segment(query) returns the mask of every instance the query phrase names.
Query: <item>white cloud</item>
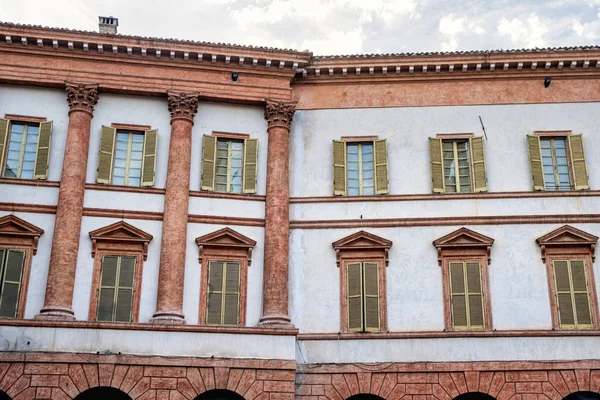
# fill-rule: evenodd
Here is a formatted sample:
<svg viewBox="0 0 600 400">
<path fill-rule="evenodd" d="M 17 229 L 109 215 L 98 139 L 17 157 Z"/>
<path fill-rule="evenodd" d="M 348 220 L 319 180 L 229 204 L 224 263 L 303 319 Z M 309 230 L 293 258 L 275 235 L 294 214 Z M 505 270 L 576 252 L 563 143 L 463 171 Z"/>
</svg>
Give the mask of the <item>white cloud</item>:
<svg viewBox="0 0 600 400">
<path fill-rule="evenodd" d="M 445 16 L 440 19 L 438 28 L 439 32 L 446 36 L 446 41 L 441 42 L 441 51 L 454 51 L 458 49 L 459 45 L 459 41 L 458 36 L 462 34 L 472 34 L 481 35 L 486 32 L 482 25 L 482 20 L 470 20 L 465 16 L 456 16 L 452 13 Z"/>
<path fill-rule="evenodd" d="M 323 55 L 334 54 L 357 54 L 363 52 L 363 44 L 365 37 L 362 26 L 351 31 L 331 31 L 326 37 L 318 39 L 305 39 L 299 48 L 305 49 L 309 49 L 315 54 Z"/>
<path fill-rule="evenodd" d="M 521 47 L 542 47 L 546 46 L 546 39 L 545 35 L 549 32 L 545 22 L 540 19 L 534 12 L 524 21 L 518 18 L 514 18 L 510 21 L 503 17 L 499 22 L 497 27 L 498 33 L 502 36 L 508 36 L 514 46 Z"/>
<path fill-rule="evenodd" d="M 598 38 L 598 34 L 596 32 L 596 28 L 598 24 L 586 23 L 581 23 L 579 19 L 573 19 L 571 27 L 572 31 L 578 36 L 583 38 L 587 40 L 594 40 Z"/>
</svg>

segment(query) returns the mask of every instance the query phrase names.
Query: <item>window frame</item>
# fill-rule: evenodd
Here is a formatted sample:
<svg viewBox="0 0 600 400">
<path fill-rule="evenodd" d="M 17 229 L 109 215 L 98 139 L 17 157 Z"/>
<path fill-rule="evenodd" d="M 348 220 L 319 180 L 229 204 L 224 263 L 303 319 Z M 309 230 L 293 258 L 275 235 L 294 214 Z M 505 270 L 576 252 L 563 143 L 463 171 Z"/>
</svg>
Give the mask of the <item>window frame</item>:
<svg viewBox="0 0 600 400">
<path fill-rule="evenodd" d="M 153 236 L 123 221 L 118 222 L 88 233 L 92 242 L 92 251 L 91 255 L 94 260 L 88 318 L 89 321 L 95 321 L 101 323 L 129 323 L 121 321 L 115 322 L 97 320 L 97 312 L 99 296 L 100 281 L 102 269 L 102 261 L 105 256 L 125 256 L 136 257 L 136 264 L 134 276 L 134 289 L 130 323 L 139 322 L 139 313 L 144 261 L 147 261 L 148 245 Z M 128 233 L 126 235 L 122 234 L 124 232 Z"/>
<path fill-rule="evenodd" d="M 217 190 L 216 187 L 218 185 L 222 185 L 221 183 L 217 183 L 217 174 L 216 169 L 220 166 L 215 165 L 215 192 L 233 194 L 243 194 L 243 178 L 245 162 L 245 139 L 224 138 L 226 137 L 217 136 L 217 153 L 214 160 L 218 160 L 219 142 L 224 143 L 225 141 L 228 145 L 227 154 L 226 179 L 226 191 Z M 232 148 L 232 144 L 235 143 L 241 143 L 242 146 L 241 151 L 241 175 L 240 190 L 239 192 L 231 191 L 231 178 Z"/>
<path fill-rule="evenodd" d="M 145 138 L 146 132 L 152 130 L 152 127 L 147 125 L 140 125 L 117 123 L 111 123 L 111 127 L 115 129 L 111 167 L 110 176 L 110 185 L 124 187 L 143 188 L 142 181 L 143 183 L 144 152 Z M 144 139 L 142 142 L 142 155 L 140 171 L 140 184 L 136 186 L 132 186 L 127 184 L 128 179 L 127 172 L 130 167 L 126 166 L 125 184 L 114 184 L 114 172 L 117 147 L 117 137 L 120 132 L 122 133 L 135 134 L 140 134 Z M 130 153 L 132 140 L 130 138 L 128 145 L 127 156 L 127 165 L 130 161 Z"/>
<path fill-rule="evenodd" d="M 387 293 L 386 270 L 389 264 L 389 252 L 392 242 L 388 240 L 369 233 L 364 231 L 360 231 L 337 241 L 331 244 L 336 252 L 336 264 L 339 269 L 340 283 L 340 332 L 345 333 L 350 333 L 359 335 L 367 333 L 374 333 L 371 331 L 355 332 L 351 332 L 348 326 L 348 286 L 347 268 L 348 264 L 359 263 L 376 263 L 378 268 L 379 294 L 379 331 L 376 333 L 387 332 L 388 328 L 387 313 Z"/>
<path fill-rule="evenodd" d="M 37 254 L 37 250 L 39 238 L 45 231 L 13 215 L 9 215 L 0 218 L 0 248 L 10 250 L 25 251 L 25 256 L 21 280 L 21 286 L 17 306 L 17 313 L 15 318 L 19 319 L 24 318 L 33 257 Z M 13 229 L 17 227 L 20 229 Z"/>
<path fill-rule="evenodd" d="M 571 150 L 570 143 L 568 137 L 572 135 L 572 131 L 535 131 L 532 135 L 538 137 L 540 141 L 540 152 L 542 149 L 541 144 L 542 140 L 553 139 L 564 139 L 565 143 L 566 156 L 567 162 L 567 166 L 569 177 L 569 190 L 558 190 L 560 189 L 548 190 L 546 187 L 546 181 L 544 177 L 544 191 L 552 191 L 556 192 L 563 191 L 575 191 L 575 178 L 573 175 L 573 168 L 571 156 Z M 544 167 L 543 160 L 543 155 L 541 160 L 542 168 L 542 172 Z M 555 160 L 553 156 L 553 165 Z M 556 176 L 556 170 L 555 173 Z"/>
<path fill-rule="evenodd" d="M 38 143 L 36 143 L 36 159 L 34 163 L 33 177 L 29 178 L 21 178 L 20 174 L 23 162 L 24 150 L 22 150 L 19 159 L 18 176 L 14 177 L 9 177 L 5 176 L 5 171 L 8 160 L 8 155 L 10 139 L 12 132 L 12 127 L 13 123 L 24 124 L 28 126 L 31 125 L 37 125 L 39 130 L 40 123 L 47 122 L 47 118 L 12 114 L 5 114 L 4 119 L 9 121 L 8 130 L 8 136 L 5 141 L 7 145 L 4 149 L 3 157 L 0 157 L 2 161 L 0 168 L 0 177 L 10 179 L 16 179 L 35 180 L 35 164 L 37 161 L 37 151 Z M 26 135 L 25 137 L 21 140 L 26 140 Z M 39 142 L 39 135 L 38 140 Z"/>
<path fill-rule="evenodd" d="M 377 178 L 375 152 L 375 142 L 379 140 L 379 136 L 342 136 L 340 139 L 345 145 L 344 151 L 346 176 L 345 177 L 346 192 L 345 196 L 377 196 Z M 359 145 L 359 158 L 358 162 L 359 166 L 359 195 L 352 195 L 348 194 L 349 185 L 348 182 L 348 145 Z M 362 145 L 369 143 L 372 147 L 373 182 L 373 194 L 363 194 L 362 169 Z"/>
<path fill-rule="evenodd" d="M 252 259 L 252 249 L 257 245 L 255 241 L 229 228 L 224 228 L 195 239 L 199 249 L 199 262 L 201 266 L 200 289 L 199 309 L 198 318 L 198 325 L 225 328 L 246 326 L 247 291 L 248 269 L 250 267 Z M 208 274 L 209 262 L 236 262 L 240 264 L 239 310 L 238 321 L 238 325 L 225 325 L 207 324 L 208 282 Z"/>
<path fill-rule="evenodd" d="M 448 184 L 447 182 L 444 183 L 445 193 L 474 193 L 473 184 L 473 174 L 471 149 L 470 140 L 468 139 L 452 139 L 442 138 L 442 156 L 443 156 L 444 151 L 443 147 L 444 143 L 451 143 L 453 148 L 453 160 L 455 163 L 455 186 L 455 191 L 451 192 L 447 190 Z M 463 192 L 461 186 L 467 186 L 465 185 L 461 185 L 459 160 L 458 155 L 459 150 L 458 147 L 458 143 L 465 143 L 466 147 L 468 167 L 468 173 L 470 180 L 469 188 L 469 192 Z M 442 165 L 444 173 L 444 179 L 446 179 L 445 172 L 446 167 Z M 444 161 L 443 157 L 442 162 Z"/>
</svg>

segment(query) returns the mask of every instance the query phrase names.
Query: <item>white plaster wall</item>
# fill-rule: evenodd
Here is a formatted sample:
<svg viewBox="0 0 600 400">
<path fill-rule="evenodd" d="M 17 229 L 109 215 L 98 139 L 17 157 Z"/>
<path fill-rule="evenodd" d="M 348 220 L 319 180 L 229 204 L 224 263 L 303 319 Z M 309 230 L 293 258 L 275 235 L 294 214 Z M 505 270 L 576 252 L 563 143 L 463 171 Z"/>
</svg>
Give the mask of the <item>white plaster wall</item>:
<svg viewBox="0 0 600 400">
<path fill-rule="evenodd" d="M 85 191 L 84 204 L 84 208 L 94 208 L 113 209 L 117 211 L 128 210 L 139 211 L 158 212 L 162 213 L 164 210 L 164 195 L 160 194 L 122 192 L 95 190 L 89 189 Z"/>
<path fill-rule="evenodd" d="M 492 260 L 489 271 L 493 328 L 498 330 L 521 329 L 551 329 L 551 319 L 546 267 L 542 262 L 539 247 L 534 240 L 562 225 L 534 225 L 502 225 L 468 226 L 473 230 L 495 239 L 491 254 Z M 387 278 L 388 327 L 390 331 L 443 331 L 443 294 L 441 269 L 437 263 L 437 253 L 432 243 L 436 239 L 459 228 L 450 226 L 435 227 L 385 228 L 364 229 L 369 232 L 393 241 L 389 256 L 389 265 L 386 270 Z M 303 332 L 338 332 L 340 328 L 340 277 L 331 243 L 357 231 L 348 229 L 296 230 L 291 234 L 290 266 L 291 304 L 292 322 Z M 574 224 L 575 227 L 596 235 L 600 234 L 600 224 Z M 595 262 L 594 269 L 595 276 L 600 276 L 600 266 Z M 600 291 L 600 282 L 596 278 L 596 288 Z"/>
<path fill-rule="evenodd" d="M 184 293 L 184 299 L 183 310 L 188 324 L 197 324 L 199 317 L 201 274 L 201 266 L 198 261 L 198 247 L 195 241 L 196 238 L 216 231 L 226 227 L 223 225 L 201 224 L 188 224 Z M 262 309 L 262 303 L 264 240 L 264 228 L 258 227 L 235 226 L 231 225 L 230 228 L 258 242 L 252 251 L 252 262 L 248 270 L 246 316 L 246 326 L 254 326 L 258 324 Z"/>
<path fill-rule="evenodd" d="M 49 121 L 53 121 L 53 131 L 51 141 L 51 146 L 48 175 L 48 180 L 52 181 L 56 181 L 60 180 L 62 168 L 63 157 L 66 141 L 66 136 L 68 124 L 68 109 L 66 92 L 62 89 L 55 89 L 20 86 L 0 85 L 0 118 L 4 118 L 4 114 L 13 114 L 40 117 L 45 117 Z"/>
<path fill-rule="evenodd" d="M 22 212 L 11 213 L 0 210 L 0 217 L 11 214 L 28 222 L 44 230 L 44 234 L 40 236 L 39 240 L 37 253 L 32 259 L 29 283 L 25 308 L 24 318 L 29 319 L 38 314 L 44 303 L 52 240 L 55 217 L 54 215 L 30 213 L 20 213 Z"/>
<path fill-rule="evenodd" d="M 248 134 L 252 138 L 258 139 L 258 163 L 257 194 L 265 195 L 266 181 L 267 139 L 267 123 L 264 117 L 264 107 L 254 106 L 200 102 L 197 114 L 194 119 L 192 143 L 191 177 L 190 190 L 200 190 L 201 168 L 202 140 L 203 135 L 211 135 L 213 131 L 232 133 Z"/>
<path fill-rule="evenodd" d="M 390 194 L 428 193 L 432 192 L 427 138 L 440 133 L 456 133 L 471 132 L 478 136 L 483 135 L 479 119 L 481 115 L 489 139 L 485 142 L 488 185 L 490 191 L 530 191 L 532 185 L 525 136 L 537 130 L 570 130 L 583 135 L 591 189 L 600 189 L 600 174 L 595 173 L 595 166 L 600 165 L 600 149 L 596 116 L 600 111 L 600 103 L 572 103 L 568 104 L 549 104 L 470 106 L 412 107 L 365 109 L 296 111 L 291 132 L 291 196 L 332 196 L 332 140 L 345 136 L 377 135 L 388 140 Z"/>
<path fill-rule="evenodd" d="M 101 353 L 119 353 L 152 356 L 174 356 L 269 359 L 295 360 L 294 350 L 295 336 L 258 335 L 254 334 L 229 334 L 161 331 L 57 328 L 17 327 L 3 326 L 0 332 L 0 351 L 21 351 Z"/>
<path fill-rule="evenodd" d="M 599 359 L 600 355 L 600 337 L 506 337 L 504 338 L 456 338 L 408 339 L 350 340 L 329 340 L 307 341 L 303 340 L 299 342 L 299 363 L 364 363 L 387 362 L 458 362 L 481 361 L 563 361 Z"/>
<path fill-rule="evenodd" d="M 265 212 L 265 201 L 236 200 L 234 199 L 222 199 L 195 197 L 190 197 L 189 202 L 189 214 L 233 217 L 252 218 L 264 218 Z"/>
<path fill-rule="evenodd" d="M 94 260 L 91 256 L 92 243 L 89 237 L 89 232 L 106 226 L 121 220 L 116 218 L 83 217 L 81 230 L 73 299 L 73 308 L 76 320 L 88 320 L 92 281 L 94 264 Z M 148 259 L 144 263 L 143 267 L 139 317 L 139 322 L 148 322 L 156 309 L 156 303 L 160 254 L 161 231 L 162 223 L 158 221 L 137 220 L 125 219 L 126 222 L 152 235 L 153 239 L 148 245 Z"/>
<path fill-rule="evenodd" d="M 42 187 L 7 184 L 2 184 L 0 187 L 0 202 L 13 203 L 33 204 L 40 205 L 56 205 L 58 198 L 58 188 L 52 187 Z"/>
<path fill-rule="evenodd" d="M 90 142 L 86 183 L 95 183 L 101 132 L 102 125 L 109 126 L 113 123 L 147 125 L 154 129 L 159 129 L 155 177 L 155 188 L 165 188 L 170 136 L 170 116 L 168 109 L 166 95 L 164 98 L 137 96 L 120 95 L 105 93 L 100 93 L 99 99 L 95 109 L 90 132 Z"/>
</svg>

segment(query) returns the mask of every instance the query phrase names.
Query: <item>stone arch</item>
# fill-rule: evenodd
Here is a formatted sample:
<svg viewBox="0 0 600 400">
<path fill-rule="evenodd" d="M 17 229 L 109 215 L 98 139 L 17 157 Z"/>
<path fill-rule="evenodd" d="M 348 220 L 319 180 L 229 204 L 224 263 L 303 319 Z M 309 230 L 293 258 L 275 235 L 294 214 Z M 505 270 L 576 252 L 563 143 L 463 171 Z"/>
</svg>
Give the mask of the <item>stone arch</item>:
<svg viewBox="0 0 600 400">
<path fill-rule="evenodd" d="M 0 391 L 0 400 L 12 400 L 12 398 L 5 392 L 1 390 Z"/>
<path fill-rule="evenodd" d="M 130 396 L 126 393 L 118 389 L 111 387 L 100 386 L 88 389 L 82 392 L 75 397 L 75 400 L 100 400 L 104 399 L 125 400 L 132 400 Z"/>
<path fill-rule="evenodd" d="M 370 393 L 359 393 L 348 398 L 345 400 L 385 400 L 381 397 Z"/>
<path fill-rule="evenodd" d="M 488 394 L 480 392 L 467 392 L 459 395 L 453 398 L 455 399 L 452 400 L 496 400 L 496 399 Z"/>
<path fill-rule="evenodd" d="M 578 391 L 570 394 L 564 397 L 563 400 L 600 400 L 600 393 L 598 393 L 590 391 Z"/>
<path fill-rule="evenodd" d="M 205 392 L 198 395 L 194 400 L 245 400 L 243 396 L 233 391 L 225 389 L 214 389 Z"/>
</svg>

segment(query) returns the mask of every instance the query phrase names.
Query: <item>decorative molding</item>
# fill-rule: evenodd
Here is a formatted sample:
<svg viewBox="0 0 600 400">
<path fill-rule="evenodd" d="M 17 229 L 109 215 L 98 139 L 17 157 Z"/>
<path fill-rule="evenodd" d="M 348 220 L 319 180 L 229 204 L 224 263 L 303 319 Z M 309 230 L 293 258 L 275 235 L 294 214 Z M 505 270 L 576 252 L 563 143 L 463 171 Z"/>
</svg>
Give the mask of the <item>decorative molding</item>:
<svg viewBox="0 0 600 400">
<path fill-rule="evenodd" d="M 491 264 L 491 249 L 494 239 L 478 233 L 467 228 L 463 227 L 434 241 L 433 244 L 436 247 L 438 255 L 438 265 L 442 266 L 443 251 L 449 249 L 460 249 L 479 248 L 484 249 L 487 258 L 488 264 Z"/>
<path fill-rule="evenodd" d="M 340 140 L 346 142 L 357 142 L 355 143 L 362 142 L 372 142 L 377 140 L 380 138 L 377 136 L 342 136 Z"/>
<path fill-rule="evenodd" d="M 8 215 L 0 218 L 0 236 L 7 237 L 16 238 L 27 241 L 31 241 L 30 247 L 31 246 L 33 255 L 36 255 L 38 246 L 39 238 L 44 232 L 42 229 L 14 215 Z"/>
<path fill-rule="evenodd" d="M 47 118 L 41 117 L 26 116 L 22 115 L 10 114 L 4 114 L 4 119 L 12 120 L 18 122 L 43 123 L 42 122 L 47 122 Z"/>
<path fill-rule="evenodd" d="M 256 245 L 257 242 L 239 233 L 228 227 L 227 227 L 212 233 L 196 238 L 196 242 L 199 248 L 199 256 L 198 260 L 201 264 L 206 250 L 213 249 L 225 249 L 232 253 L 238 250 L 245 250 L 248 261 L 248 266 L 251 266 L 252 250 Z"/>
<path fill-rule="evenodd" d="M 534 136 L 545 137 L 561 137 L 573 135 L 571 130 L 559 130 L 557 131 L 534 131 L 532 135 Z"/>
<path fill-rule="evenodd" d="M 92 250 L 91 254 L 92 258 L 95 258 L 98 244 L 98 241 L 112 244 L 117 246 L 127 244 L 133 245 L 137 244 L 142 246 L 143 261 L 147 261 L 148 245 L 153 238 L 153 236 L 123 221 L 120 221 L 99 229 L 89 232 L 90 239 L 92 240 Z"/>
<path fill-rule="evenodd" d="M 145 125 L 128 124 L 120 123 L 111 123 L 111 127 L 115 128 L 119 130 L 128 130 L 133 131 L 144 132 L 151 129 L 151 126 Z"/>
<path fill-rule="evenodd" d="M 542 262 L 546 263 L 546 253 L 550 248 L 557 249 L 564 252 L 568 248 L 576 247 L 588 250 L 593 262 L 595 262 L 595 251 L 598 237 L 568 225 L 566 225 L 536 239 L 536 243 L 540 246 L 541 250 Z"/>
<path fill-rule="evenodd" d="M 93 115 L 94 107 L 97 103 L 99 95 L 98 90 L 99 84 L 95 83 L 89 84 L 65 81 L 67 96 L 67 101 L 70 109 L 69 114 L 74 111 L 83 111 Z"/>
<path fill-rule="evenodd" d="M 168 99 L 168 109 L 171 115 L 171 122 L 178 119 L 183 119 L 193 123 L 193 119 L 198 109 L 198 93 L 194 92 L 187 92 L 167 91 Z"/>
<path fill-rule="evenodd" d="M 341 252 L 347 251 L 348 252 L 355 251 L 366 252 L 370 251 L 377 252 L 383 252 L 384 254 L 385 265 L 389 266 L 389 250 L 392 245 L 392 241 L 380 237 L 361 230 L 353 234 L 332 243 L 332 247 L 336 250 L 336 263 L 339 268 L 342 256 L 341 258 Z"/>
<path fill-rule="evenodd" d="M 438 133 L 437 135 L 436 133 L 436 138 L 444 140 L 448 140 L 469 139 L 473 137 L 474 137 L 474 133 Z"/>
<path fill-rule="evenodd" d="M 250 138 L 250 134 L 234 133 L 226 132 L 212 131 L 212 136 L 216 137 L 234 139 L 238 140 L 242 140 Z"/>
<path fill-rule="evenodd" d="M 290 130 L 291 123 L 296 109 L 297 102 L 274 100 L 267 99 L 265 109 L 264 116 L 268 123 L 268 129 L 279 127 Z"/>
</svg>

